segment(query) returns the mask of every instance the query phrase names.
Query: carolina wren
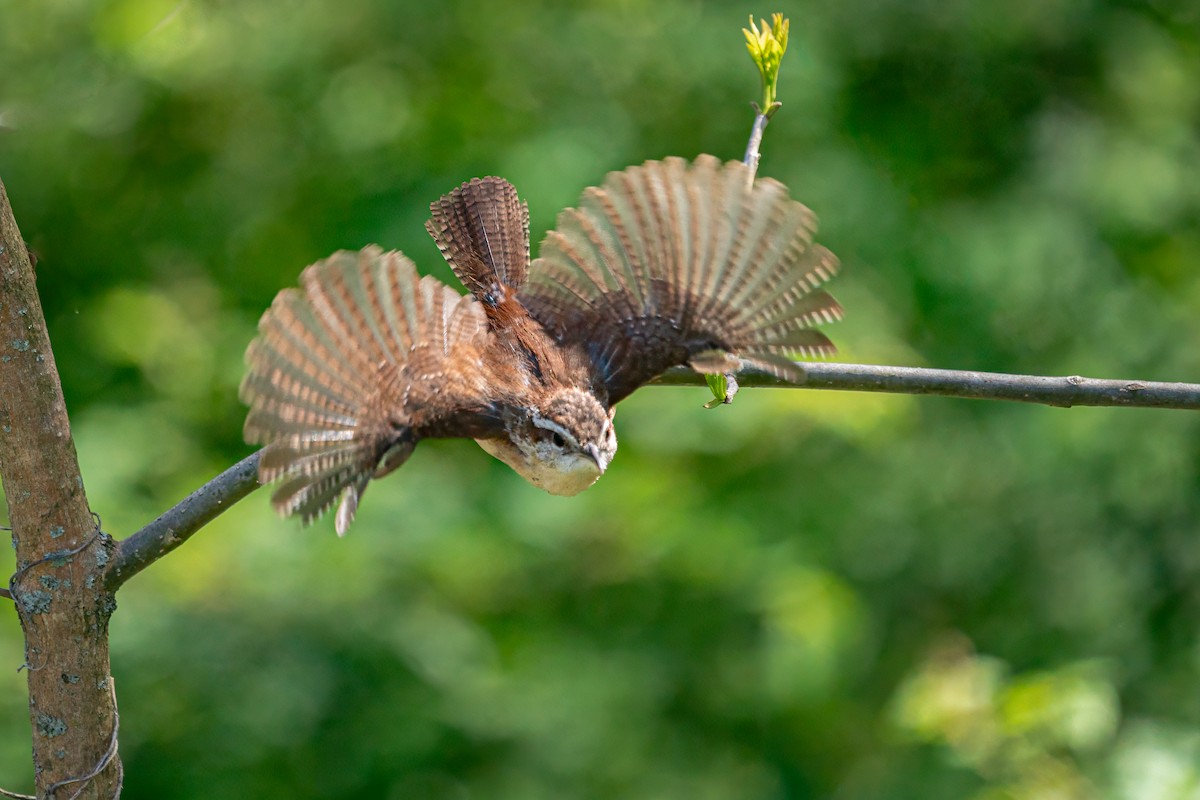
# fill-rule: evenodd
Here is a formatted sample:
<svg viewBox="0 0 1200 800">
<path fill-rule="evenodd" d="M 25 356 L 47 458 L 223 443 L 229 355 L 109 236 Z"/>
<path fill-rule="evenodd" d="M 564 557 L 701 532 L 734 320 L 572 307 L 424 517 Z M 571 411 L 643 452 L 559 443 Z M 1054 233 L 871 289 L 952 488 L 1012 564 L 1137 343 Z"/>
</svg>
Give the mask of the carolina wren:
<svg viewBox="0 0 1200 800">
<path fill-rule="evenodd" d="M 260 321 L 258 337 L 249 345 L 241 398 L 251 407 L 245 425 L 246 441 L 266 445 L 259 466 L 260 482 L 282 480 L 271 499 L 277 512 L 311 522 L 340 499 L 335 528 L 345 535 L 368 483 L 402 465 L 422 438 L 470 437 L 533 484 L 555 495 L 574 495 L 594 483 L 615 456 L 614 405 L 671 366 L 688 364 L 700 372 L 726 372 L 745 362 L 794 382 L 805 376 L 792 359 L 832 354 L 833 344 L 812 326 L 842 318 L 842 308 L 820 286 L 837 271 L 837 259 L 814 241 L 816 217 L 774 180 L 753 178 L 745 165 L 701 155 L 693 164 L 674 157 L 610 174 L 601 187 L 586 189 L 578 207 L 563 211 L 530 264 L 528 209 L 508 182 L 494 177 L 472 180 L 433 203 L 427 229 L 469 294 L 464 296 L 431 277 L 420 277 L 408 257 L 371 246 L 357 252 L 341 251 L 303 270 L 299 289 L 283 289 Z"/>
</svg>

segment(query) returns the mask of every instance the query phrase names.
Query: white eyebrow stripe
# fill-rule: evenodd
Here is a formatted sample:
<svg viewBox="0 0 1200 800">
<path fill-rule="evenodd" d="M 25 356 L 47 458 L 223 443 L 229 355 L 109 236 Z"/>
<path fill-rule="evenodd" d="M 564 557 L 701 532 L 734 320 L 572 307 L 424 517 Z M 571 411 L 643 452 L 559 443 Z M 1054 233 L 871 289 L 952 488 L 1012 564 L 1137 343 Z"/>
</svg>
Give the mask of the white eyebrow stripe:
<svg viewBox="0 0 1200 800">
<path fill-rule="evenodd" d="M 532 421 L 535 426 L 543 429 L 558 433 L 566 440 L 573 445 L 578 447 L 578 443 L 575 437 L 569 431 L 559 424 L 543 417 L 539 413 L 535 412 L 532 416 Z"/>
</svg>

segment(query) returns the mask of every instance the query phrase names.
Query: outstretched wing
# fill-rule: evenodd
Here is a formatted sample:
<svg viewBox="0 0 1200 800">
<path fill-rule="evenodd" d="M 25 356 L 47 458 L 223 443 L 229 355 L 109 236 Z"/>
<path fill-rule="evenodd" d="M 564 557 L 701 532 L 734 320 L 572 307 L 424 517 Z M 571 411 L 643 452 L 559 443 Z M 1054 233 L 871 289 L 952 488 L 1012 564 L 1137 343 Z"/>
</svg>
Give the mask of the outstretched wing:
<svg viewBox="0 0 1200 800">
<path fill-rule="evenodd" d="M 578 207 L 561 212 L 555 230 L 547 235 L 518 299 L 561 343 L 583 346 L 592 362 L 597 383 L 606 388 L 612 404 L 670 367 L 687 363 L 702 372 L 726 371 L 734 356 L 790 381 L 803 380 L 803 372 L 792 359 L 833 354 L 833 344 L 812 326 L 842 318 L 841 306 L 819 287 L 835 274 L 839 263 L 829 251 L 813 242 L 817 219 L 805 206 L 790 199 L 785 187 L 770 179 L 753 180 L 746 165 L 701 155 L 693 164 L 677 157 L 609 174 L 602 187 L 585 190 Z"/>
<path fill-rule="evenodd" d="M 479 304 L 430 277 L 421 278 L 407 257 L 372 246 L 358 252 L 342 251 L 305 269 L 298 289 L 281 290 L 259 324 L 259 334 L 246 351 L 248 371 L 241 386 L 241 397 L 250 407 L 244 430 L 247 442 L 266 445 L 258 470 L 261 483 L 282 479 L 271 500 L 281 515 L 299 515 L 307 525 L 341 498 L 335 526 L 340 536 L 346 532 L 368 481 L 401 465 L 422 436 L 476 435 L 494 425 L 487 402 L 484 371 L 479 367 L 488 332 Z"/>
</svg>

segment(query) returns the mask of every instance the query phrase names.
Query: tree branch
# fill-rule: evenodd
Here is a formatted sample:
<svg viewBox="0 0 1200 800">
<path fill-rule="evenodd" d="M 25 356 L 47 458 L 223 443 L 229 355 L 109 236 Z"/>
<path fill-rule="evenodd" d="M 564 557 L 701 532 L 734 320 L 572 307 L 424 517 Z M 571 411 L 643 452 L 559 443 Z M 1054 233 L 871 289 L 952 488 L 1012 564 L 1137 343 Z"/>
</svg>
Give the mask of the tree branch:
<svg viewBox="0 0 1200 800">
<path fill-rule="evenodd" d="M 935 369 L 824 363 L 803 363 L 807 378 L 805 384 L 791 384 L 745 364 L 739 373 L 727 375 L 727 387 L 722 401 L 729 403 L 740 387 L 783 387 L 897 393 L 1017 401 L 1063 407 L 1079 405 L 1200 409 L 1200 385 L 1122 380 L 1102 380 L 1077 377 L 1049 377 Z M 181 545 L 202 526 L 256 488 L 259 452 L 225 471 L 137 533 L 120 542 L 105 583 L 113 591 L 138 572 Z M 760 70 L 764 88 L 763 108 L 753 104 L 756 113 L 743 162 L 750 167 L 749 182 L 753 182 L 758 166 L 763 132 L 778 107 L 774 89 L 780 62 L 787 44 L 787 21 L 777 14 L 771 24 L 745 31 L 752 56 Z M 663 373 L 652 385 L 706 385 L 705 377 L 683 366 Z"/>
<path fill-rule="evenodd" d="M 804 384 L 793 384 L 748 366 L 736 374 L 741 387 L 777 387 L 929 395 L 975 399 L 1006 400 L 1062 407 L 1083 406 L 1122 406 L 1200 410 L 1200 384 L 1088 378 L 1077 376 L 1054 377 L 926 368 L 806 362 L 800 364 L 808 377 Z M 705 385 L 702 376 L 685 367 L 670 369 L 656 380 L 657 385 Z"/>
<path fill-rule="evenodd" d="M 1200 410 L 1200 384 L 1086 378 L 1078 376 L 1054 377 L 940 369 L 830 363 L 801 362 L 808 378 L 804 384 L 793 384 L 748 366 L 736 374 L 740 387 L 769 387 L 891 393 L 1024 402 L 1065 408 L 1075 406 L 1117 406 Z M 203 526 L 258 487 L 257 466 L 260 453 L 255 453 L 223 472 L 141 530 L 119 543 L 106 581 L 111 591 L 158 559 L 175 549 Z M 670 369 L 650 385 L 661 386 L 705 386 L 704 376 L 685 367 Z"/>
<path fill-rule="evenodd" d="M 28 252 L 12 212 L 4 186 L 0 182 L 0 387 L 0 477 L 3 481 L 18 568 L 8 585 L 24 632 L 26 662 L 39 664 L 27 670 L 33 740 L 33 764 L 38 797 L 48 796 L 51 785 L 91 772 L 105 754 L 117 708 L 110 686 L 107 622 L 114 606 L 110 595 L 96 579 L 101 565 L 107 562 L 112 541 L 97 528 L 87 503 L 60 382 Z M 113 754 L 87 783 L 89 796 L 112 796 L 119 784 L 120 762 Z"/>
<path fill-rule="evenodd" d="M 261 450 L 245 458 L 204 485 L 140 530 L 120 542 L 110 564 L 105 581 L 109 591 L 114 591 L 130 578 L 186 541 L 190 536 L 259 486 L 257 472 Z"/>
</svg>

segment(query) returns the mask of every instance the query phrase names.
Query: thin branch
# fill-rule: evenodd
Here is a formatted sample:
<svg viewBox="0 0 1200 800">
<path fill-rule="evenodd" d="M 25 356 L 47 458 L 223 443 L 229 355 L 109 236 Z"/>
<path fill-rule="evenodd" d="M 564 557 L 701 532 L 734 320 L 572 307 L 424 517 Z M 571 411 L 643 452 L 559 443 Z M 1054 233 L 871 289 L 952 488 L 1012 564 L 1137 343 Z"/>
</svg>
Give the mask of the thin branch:
<svg viewBox="0 0 1200 800">
<path fill-rule="evenodd" d="M 757 104 L 753 104 L 756 111 L 756 115 L 748 142 L 743 161 L 750 169 L 749 181 L 753 182 L 760 160 L 760 148 L 763 135 L 766 127 L 769 122 L 769 117 L 760 111 Z"/>
<path fill-rule="evenodd" d="M 760 160 L 760 149 L 763 135 L 772 115 L 782 105 L 776 101 L 764 111 L 760 109 L 757 103 L 752 104 L 756 114 L 744 156 L 743 163 L 750 167 L 748 183 L 752 184 L 756 175 Z"/>
<path fill-rule="evenodd" d="M 106 577 L 106 586 L 113 592 L 131 577 L 182 544 L 203 526 L 258 487 L 257 471 L 260 453 L 254 453 L 223 472 L 139 531 L 119 542 Z"/>
<path fill-rule="evenodd" d="M 747 365 L 735 375 L 741 388 L 769 387 L 891 393 L 1024 402 L 1058 407 L 1087 406 L 1116 406 L 1200 410 L 1200 384 L 1086 378 L 1078 376 L 1055 377 L 891 366 L 803 362 L 807 378 L 805 384 L 792 384 Z M 112 591 L 141 570 L 182 544 L 201 527 L 258 487 L 257 472 L 259 453 L 255 453 L 222 473 L 141 530 L 119 543 L 106 584 Z M 665 372 L 651 386 L 705 386 L 704 376 L 681 366 Z"/>
<path fill-rule="evenodd" d="M 748 366 L 736 375 L 741 387 L 780 387 L 945 396 L 961 398 L 1016 401 L 1060 407 L 1085 406 L 1120 406 L 1200 410 L 1200 384 L 1088 378 L 1077 376 L 1056 377 L 939 369 L 832 363 L 800 363 L 808 376 L 804 384 L 792 384 Z M 704 377 L 684 367 L 670 369 L 656 380 L 657 385 L 704 385 Z"/>
</svg>

